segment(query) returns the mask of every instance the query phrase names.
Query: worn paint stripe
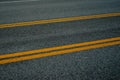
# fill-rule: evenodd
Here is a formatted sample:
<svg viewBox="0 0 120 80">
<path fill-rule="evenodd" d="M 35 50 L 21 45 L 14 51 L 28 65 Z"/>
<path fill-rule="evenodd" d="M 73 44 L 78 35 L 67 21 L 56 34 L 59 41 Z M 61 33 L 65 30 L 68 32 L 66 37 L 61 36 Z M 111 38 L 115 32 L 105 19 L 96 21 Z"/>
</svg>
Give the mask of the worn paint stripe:
<svg viewBox="0 0 120 80">
<path fill-rule="evenodd" d="M 109 17 L 120 16 L 120 15 L 119 11 L 118 13 L 114 13 L 102 14 L 93 15 L 81 16 L 74 17 L 62 18 L 55 19 L 43 20 L 32 21 L 24 22 L 12 23 L 4 24 L 0 24 L 0 28 L 10 28 L 14 27 L 27 26 L 35 25 L 44 24 L 52 23 L 63 22 L 71 21 L 82 20 L 92 19 L 97 18 L 102 18 Z"/>
</svg>

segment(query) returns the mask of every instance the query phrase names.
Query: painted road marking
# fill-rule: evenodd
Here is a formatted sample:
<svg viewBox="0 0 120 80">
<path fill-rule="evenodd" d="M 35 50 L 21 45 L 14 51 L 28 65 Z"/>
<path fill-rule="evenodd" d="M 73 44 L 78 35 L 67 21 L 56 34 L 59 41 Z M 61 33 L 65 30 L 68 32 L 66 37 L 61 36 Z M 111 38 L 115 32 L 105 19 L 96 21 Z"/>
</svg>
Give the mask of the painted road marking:
<svg viewBox="0 0 120 80">
<path fill-rule="evenodd" d="M 37 0 L 22 0 L 18 1 L 6 1 L 0 2 L 0 4 L 5 3 L 3 4 L 8 3 L 15 3 L 24 2 L 28 2 L 39 1 Z"/>
<path fill-rule="evenodd" d="M 93 15 L 83 16 L 72 17 L 64 18 L 53 19 L 45 20 L 43 20 L 32 21 L 24 22 L 12 23 L 4 24 L 0 24 L 0 28 L 8 28 L 15 27 L 26 26 L 37 25 L 44 24 L 53 23 L 64 22 L 73 21 L 82 20 L 93 19 L 102 18 L 109 17 L 120 16 L 120 15 L 119 11 L 118 13 L 114 13 L 102 14 Z"/>
<path fill-rule="evenodd" d="M 5 64 L 9 63 L 22 61 L 34 59 L 45 57 L 58 55 L 71 53 L 76 52 L 87 50 L 99 48 L 110 46 L 116 45 L 120 45 L 120 39 L 116 40 L 111 41 L 113 40 L 109 41 L 100 43 L 99 44 L 95 44 L 84 46 L 80 47 L 82 46 L 70 48 L 68 49 L 60 50 L 49 52 L 45 52 L 41 54 L 30 55 L 26 56 L 17 57 L 5 59 L 0 60 L 0 64 Z M 106 40 L 105 38 L 104 40 Z M 86 43 L 88 43 L 87 41 Z M 37 53 L 36 51 L 35 53 Z M 38 53 L 40 53 L 39 51 Z M 29 54 L 29 51 L 28 52 Z"/>
<path fill-rule="evenodd" d="M 0 54 L 0 59 L 9 58 L 13 57 L 24 56 L 28 55 L 33 54 L 44 52 L 48 52 L 56 50 L 69 49 L 70 48 L 79 47 L 91 45 L 103 43 L 107 42 L 116 41 L 120 40 L 120 37 L 114 37 L 116 38 L 111 38 L 100 40 L 92 41 L 80 43 L 72 44 L 61 46 L 53 47 L 49 48 L 45 48 L 36 50 L 26 51 L 22 52 L 12 53 L 1 55 Z"/>
</svg>

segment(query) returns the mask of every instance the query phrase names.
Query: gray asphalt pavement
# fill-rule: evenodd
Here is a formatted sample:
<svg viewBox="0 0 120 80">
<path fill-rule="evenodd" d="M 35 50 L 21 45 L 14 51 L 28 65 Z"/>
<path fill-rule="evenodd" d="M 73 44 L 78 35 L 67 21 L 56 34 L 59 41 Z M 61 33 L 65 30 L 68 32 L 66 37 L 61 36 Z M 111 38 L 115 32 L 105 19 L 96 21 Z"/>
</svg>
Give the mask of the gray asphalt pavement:
<svg viewBox="0 0 120 80">
<path fill-rule="evenodd" d="M 13 63 L 8 64 L 0 65 L 0 80 L 120 80 L 120 45 L 116 45 L 118 46 L 111 46 L 103 48 L 96 49 L 67 54 L 48 57 Z M 96 40 L 116 37 L 120 37 L 120 18 L 119 16 L 117 17 L 112 17 L 95 19 L 85 20 L 66 22 L 46 24 L 39 25 L 25 26 L 10 28 L 0 28 L 0 55 L 31 50 L 40 49 L 49 47 L 60 46 L 75 43 L 79 43 Z M 54 0 L 10 0 L 12 1 L 6 0 L 1 0 L 0 3 L 0 24 L 19 22 L 48 19 L 75 16 L 90 15 L 115 12 L 120 12 L 120 1 L 118 0 L 106 0 L 102 1 L 94 0 L 58 0 L 60 1 Z"/>
<path fill-rule="evenodd" d="M 14 1 L 10 3 L 7 2 L 7 3 L 0 2 L 0 24 L 7 23 L 19 22 L 36 20 L 45 19 L 57 18 L 66 17 L 77 16 L 86 15 L 99 14 L 104 13 L 119 12 L 120 10 L 120 1 L 118 0 L 106 0 L 102 1 L 94 0 L 88 1 L 90 0 L 58 0 L 60 1 L 52 0 L 38 0 L 36 1 L 32 0 L 33 1 L 28 0 L 17 0 L 18 2 L 14 2 Z M 20 2 L 18 1 L 22 1 Z M 24 1 L 26 2 L 23 2 Z"/>
<path fill-rule="evenodd" d="M 119 34 L 120 24 L 120 17 L 114 17 L 110 18 L 96 19 L 89 20 L 77 21 L 57 23 L 50 24 L 38 25 L 31 26 L 25 27 L 20 27 L 12 28 L 0 29 L 0 38 L 1 36 L 0 42 L 1 46 L 0 47 L 1 51 L 0 54 L 11 53 L 20 51 L 24 51 L 29 50 L 42 48 L 49 47 L 57 46 L 62 45 L 76 43 L 84 42 L 89 41 L 102 39 L 116 37 L 120 36 Z"/>
</svg>

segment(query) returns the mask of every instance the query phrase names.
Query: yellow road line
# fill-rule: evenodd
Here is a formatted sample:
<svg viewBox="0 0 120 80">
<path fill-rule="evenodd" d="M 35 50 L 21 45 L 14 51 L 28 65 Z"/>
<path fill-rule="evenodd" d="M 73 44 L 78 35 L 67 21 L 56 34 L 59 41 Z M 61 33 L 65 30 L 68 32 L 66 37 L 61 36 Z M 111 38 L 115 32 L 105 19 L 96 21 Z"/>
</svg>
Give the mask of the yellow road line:
<svg viewBox="0 0 120 80">
<path fill-rule="evenodd" d="M 1 55 L 0 54 L 0 59 L 14 57 L 19 56 L 23 56 L 37 53 L 46 52 L 55 50 L 59 50 L 71 48 L 83 46 L 91 45 L 95 44 L 108 42 L 120 40 L 120 37 L 114 37 L 116 38 L 111 38 L 99 40 L 86 42 L 80 43 L 72 44 L 61 46 L 54 47 L 50 48 L 45 48 L 36 50 L 26 51 L 22 52 L 12 53 Z"/>
<path fill-rule="evenodd" d="M 0 64 L 5 64 L 9 63 L 22 61 L 34 59 L 45 57 L 58 55 L 71 53 L 76 52 L 87 50 L 99 48 L 105 47 L 109 46 L 118 45 L 120 44 L 120 41 L 115 41 L 117 42 L 111 42 L 107 43 L 99 44 L 88 46 L 77 48 L 76 48 L 65 50 L 60 51 L 52 52 L 41 54 L 34 55 L 30 56 L 26 56 L 17 58 L 13 58 L 4 60 L 0 60 Z"/>
<path fill-rule="evenodd" d="M 118 13 L 114 13 L 102 14 L 93 15 L 83 16 L 72 17 L 64 18 L 62 18 L 55 19 L 43 20 L 32 21 L 24 22 L 13 23 L 5 24 L 0 24 L 0 28 L 9 28 L 14 27 L 27 26 L 33 25 L 44 24 L 52 23 L 61 22 L 73 21 L 78 20 L 84 20 L 98 18 L 103 18 L 107 17 L 120 16 L 120 15 L 119 11 Z"/>
</svg>

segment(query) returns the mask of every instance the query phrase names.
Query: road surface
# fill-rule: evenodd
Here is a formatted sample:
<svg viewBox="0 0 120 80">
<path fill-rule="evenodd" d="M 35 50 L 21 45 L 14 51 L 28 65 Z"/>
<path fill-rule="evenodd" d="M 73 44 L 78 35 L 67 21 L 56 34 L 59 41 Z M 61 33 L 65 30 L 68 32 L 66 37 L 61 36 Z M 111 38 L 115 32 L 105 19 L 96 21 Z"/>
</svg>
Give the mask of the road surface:
<svg viewBox="0 0 120 80">
<path fill-rule="evenodd" d="M 103 1 L 93 0 L 58 0 L 60 1 L 54 0 L 10 0 L 12 1 L 6 0 L 1 0 L 0 3 L 0 80 L 119 80 L 120 78 L 120 20 L 120 0 L 107 0 Z"/>
</svg>

